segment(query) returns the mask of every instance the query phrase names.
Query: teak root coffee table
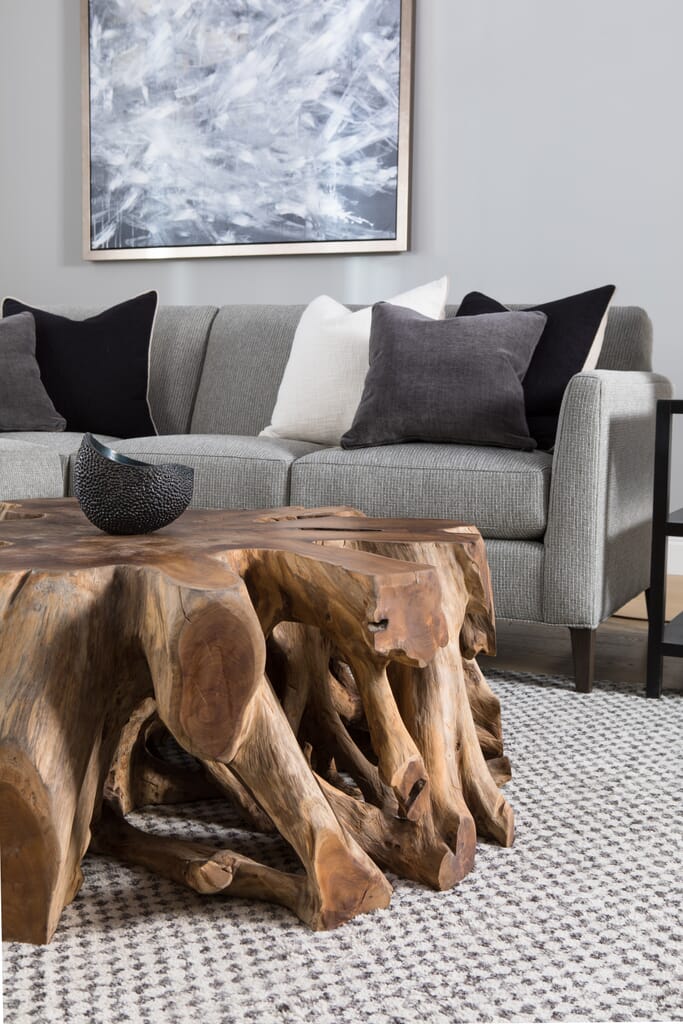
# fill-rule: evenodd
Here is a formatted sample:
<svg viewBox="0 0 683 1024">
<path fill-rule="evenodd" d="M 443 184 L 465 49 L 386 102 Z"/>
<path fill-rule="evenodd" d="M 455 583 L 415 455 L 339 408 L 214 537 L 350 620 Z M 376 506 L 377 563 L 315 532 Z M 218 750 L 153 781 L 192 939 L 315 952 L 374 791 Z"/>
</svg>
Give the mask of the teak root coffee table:
<svg viewBox="0 0 683 1024">
<path fill-rule="evenodd" d="M 32 500 L 0 505 L 0 834 L 4 939 L 49 942 L 64 908 L 82 885 L 81 861 L 88 847 L 149 868 L 201 891 L 278 901 L 315 929 L 333 928 L 360 913 L 389 905 L 391 887 L 380 867 L 442 890 L 457 884 L 473 867 L 477 832 L 508 846 L 513 840 L 513 813 L 497 787 L 511 777 L 503 749 L 499 704 L 473 658 L 494 649 L 494 615 L 485 548 L 477 529 L 449 521 L 371 519 L 349 509 L 283 509 L 261 512 L 191 510 L 156 535 L 108 537 L 88 523 L 74 500 Z M 205 798 L 209 793 L 231 798 L 251 829 L 277 830 L 294 848 L 304 868 L 300 875 L 278 871 L 231 851 L 141 832 L 123 817 L 135 805 Z M 159 755 L 159 736 L 167 730 L 201 765 L 201 772 L 166 763 Z"/>
</svg>

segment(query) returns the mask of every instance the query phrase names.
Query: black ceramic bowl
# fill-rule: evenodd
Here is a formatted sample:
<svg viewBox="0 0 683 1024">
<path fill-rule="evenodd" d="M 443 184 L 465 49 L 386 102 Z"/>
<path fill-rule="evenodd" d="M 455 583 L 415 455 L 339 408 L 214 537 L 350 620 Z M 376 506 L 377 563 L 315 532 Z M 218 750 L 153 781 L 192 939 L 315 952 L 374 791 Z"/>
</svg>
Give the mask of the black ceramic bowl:
<svg viewBox="0 0 683 1024">
<path fill-rule="evenodd" d="M 95 526 L 107 533 L 121 535 L 149 533 L 170 524 L 186 509 L 192 499 L 194 470 L 182 464 L 148 464 L 118 453 L 95 439 L 90 433 L 86 433 L 79 449 L 74 470 L 74 492 L 85 515 Z"/>
</svg>

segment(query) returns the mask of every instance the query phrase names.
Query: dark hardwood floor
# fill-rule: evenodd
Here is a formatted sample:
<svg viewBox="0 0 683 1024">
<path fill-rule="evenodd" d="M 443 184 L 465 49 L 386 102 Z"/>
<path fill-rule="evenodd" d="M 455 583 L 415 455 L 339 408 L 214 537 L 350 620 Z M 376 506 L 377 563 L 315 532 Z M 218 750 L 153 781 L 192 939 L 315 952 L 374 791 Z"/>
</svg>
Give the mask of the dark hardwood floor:
<svg viewBox="0 0 683 1024">
<path fill-rule="evenodd" d="M 500 620 L 497 624 L 497 654 L 496 658 L 480 657 L 479 661 L 485 673 L 488 667 L 556 675 L 573 675 L 569 629 L 563 627 L 545 626 Z M 599 688 L 601 679 L 632 683 L 636 689 L 644 690 L 647 641 L 647 623 L 639 618 L 612 617 L 601 625 L 598 631 L 596 644 L 595 687 Z M 663 691 L 683 692 L 683 658 L 664 658 Z"/>
</svg>

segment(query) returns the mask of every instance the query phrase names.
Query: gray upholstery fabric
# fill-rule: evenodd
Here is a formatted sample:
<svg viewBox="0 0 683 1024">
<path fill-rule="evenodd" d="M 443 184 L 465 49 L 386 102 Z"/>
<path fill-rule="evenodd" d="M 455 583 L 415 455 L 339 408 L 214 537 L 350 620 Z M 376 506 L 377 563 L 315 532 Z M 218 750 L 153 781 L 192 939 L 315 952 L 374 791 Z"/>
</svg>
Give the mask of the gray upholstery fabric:
<svg viewBox="0 0 683 1024">
<path fill-rule="evenodd" d="M 521 383 L 548 318 L 541 312 L 497 313 L 493 315 L 435 320 L 408 309 L 383 302 L 373 306 L 369 350 L 369 366 L 360 403 L 351 426 L 341 438 L 342 448 L 355 448 L 415 441 L 493 445 L 528 450 L 537 447 L 528 430 Z"/>
<path fill-rule="evenodd" d="M 486 537 L 498 617 L 591 627 L 648 584 L 654 401 L 672 393 L 668 380 L 645 372 L 597 372 L 575 376 L 565 396 L 554 458 L 545 453 L 450 445 L 415 444 L 344 452 L 301 443 L 253 437 L 184 435 L 111 442 L 115 448 L 150 461 L 182 460 L 196 469 L 195 504 L 232 507 L 349 503 L 373 515 L 405 515 L 460 518 L 477 524 Z M 191 426 L 211 423 L 210 433 L 255 434 L 268 423 L 302 306 L 264 307 L 224 307 L 214 321 Z M 170 424 L 188 422 L 203 351 L 202 334 L 214 311 L 161 310 L 151 373 Z M 79 447 L 80 434 L 23 433 L 0 437 L 0 500 L 63 495 L 62 462 Z M 599 366 L 646 371 L 650 365 L 652 334 L 648 316 L 639 308 L 612 307 Z M 98 310 L 59 307 L 54 310 L 73 317 L 93 315 Z M 165 365 L 163 352 L 168 345 L 175 351 Z M 188 331 L 194 339 L 184 348 Z M 154 377 L 157 356 L 160 376 Z"/>
<path fill-rule="evenodd" d="M 298 321 L 305 307 L 298 305 L 271 306 L 235 305 L 222 307 L 216 314 L 216 307 L 159 307 L 151 349 L 150 402 L 159 432 L 186 432 L 191 419 L 191 432 L 225 433 L 255 435 L 268 424 Z M 610 310 L 599 368 L 648 371 L 651 367 L 652 327 L 646 312 L 638 307 L 615 307 Z M 76 319 L 92 316 L 104 307 L 46 306 L 51 311 Z M 458 305 L 448 305 L 446 317 L 456 316 Z M 210 328 L 209 346 L 203 333 Z"/>
<path fill-rule="evenodd" d="M 57 412 L 41 379 L 40 369 L 36 359 L 36 340 L 35 321 L 33 315 L 26 311 L 0 320 L 0 431 L 45 430 L 63 431 L 67 421 Z"/>
<path fill-rule="evenodd" d="M 2 438 L 27 442 L 35 446 L 45 447 L 56 453 L 62 458 L 68 458 L 71 454 L 77 452 L 84 435 L 80 432 L 20 431 L 22 432 L 10 432 L 2 434 Z M 106 434 L 95 434 L 94 436 L 99 440 L 114 448 L 118 447 L 118 439 Z"/>
<path fill-rule="evenodd" d="M 545 529 L 552 457 L 547 453 L 458 445 L 414 444 L 346 451 L 336 448 L 324 449 L 297 460 L 292 468 L 291 504 L 307 506 L 349 504 L 375 516 L 452 518 L 475 524 L 485 537 L 511 538 L 539 538 Z"/>
<path fill-rule="evenodd" d="M 612 305 L 609 311 L 602 350 L 597 369 L 630 370 L 650 371 L 652 367 L 652 324 L 646 311 L 639 307 Z M 455 316 L 459 307 L 455 305 L 447 305 L 446 310 L 446 318 Z M 521 309 L 534 303 L 507 304 L 512 309 Z"/>
<path fill-rule="evenodd" d="M 46 446 L 40 446 L 5 436 L 0 436 L 0 500 L 16 500 L 32 498 L 64 497 L 64 476 L 59 453 Z"/>
<path fill-rule="evenodd" d="M 593 628 L 610 613 L 648 586 L 651 526 L 655 407 L 657 399 L 671 396 L 671 385 L 665 377 L 643 372 L 595 371 L 575 375 L 565 393 L 554 456 L 547 529 L 544 580 L 543 621 Z"/>
<path fill-rule="evenodd" d="M 314 450 L 316 446 L 307 443 L 277 439 L 218 435 L 170 435 L 141 439 L 128 439 L 117 444 L 117 450 L 129 456 L 154 463 L 167 462 L 179 462 L 192 467 L 195 471 L 193 506 L 225 508 L 265 508 L 290 504 L 290 471 L 293 460 Z"/>
<path fill-rule="evenodd" d="M 77 452 L 83 437 L 83 433 L 77 432 L 53 432 L 24 431 L 8 433 L 1 435 L 6 438 L 29 443 L 37 447 L 45 449 L 57 454 L 60 461 L 63 478 L 63 493 L 72 493 L 69 486 L 69 469 L 70 457 Z M 117 448 L 119 440 L 108 435 L 95 434 L 98 439 L 111 447 Z"/>
<path fill-rule="evenodd" d="M 150 366 L 149 404 L 156 428 L 160 434 L 179 434 L 189 432 L 192 413 L 202 370 L 210 328 L 218 311 L 217 307 L 201 306 L 161 306 L 158 312 L 151 343 Z"/>
<path fill-rule="evenodd" d="M 183 433 L 189 431 L 193 406 L 202 370 L 209 330 L 217 312 L 216 306 L 159 306 L 155 322 L 150 349 L 150 371 L 148 397 L 153 420 L 159 433 Z M 47 311 L 77 320 L 82 320 L 100 313 L 104 307 L 63 306 L 46 307 Z"/>
<path fill-rule="evenodd" d="M 652 351 L 653 333 L 651 320 L 644 309 L 637 307 L 621 307 L 617 306 L 610 309 L 601 353 L 596 368 L 629 371 L 652 371 Z"/>
<path fill-rule="evenodd" d="M 234 305 L 222 307 L 214 320 L 209 338 L 204 366 L 191 425 L 192 433 L 220 433 L 238 435 L 255 435 L 269 424 L 297 325 L 305 306 Z"/>
<path fill-rule="evenodd" d="M 543 610 L 543 569 L 545 550 L 543 542 L 487 539 L 486 544 L 487 554 L 491 575 L 496 618 L 530 621 L 541 621 Z"/>
</svg>

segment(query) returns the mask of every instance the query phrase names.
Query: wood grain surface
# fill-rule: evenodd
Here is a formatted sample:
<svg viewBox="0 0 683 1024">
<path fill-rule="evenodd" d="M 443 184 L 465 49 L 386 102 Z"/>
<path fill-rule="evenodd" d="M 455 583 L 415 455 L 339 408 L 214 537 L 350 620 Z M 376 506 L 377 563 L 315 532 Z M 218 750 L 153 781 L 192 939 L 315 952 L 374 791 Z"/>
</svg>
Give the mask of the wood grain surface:
<svg viewBox="0 0 683 1024">
<path fill-rule="evenodd" d="M 371 520 L 350 509 L 191 510 L 154 535 L 112 538 L 88 523 L 74 500 L 10 502 L 0 507 L 0 831 L 5 939 L 49 942 L 62 911 L 81 885 L 81 861 L 88 846 L 142 864 L 205 893 L 218 892 L 279 901 L 315 929 L 335 927 L 357 914 L 388 905 L 391 889 L 381 867 L 442 889 L 455 885 L 473 866 L 476 832 L 508 845 L 513 839 L 513 814 L 497 787 L 511 775 L 503 750 L 499 705 L 473 659 L 495 651 L 494 611 L 484 544 L 476 528 L 444 520 Z M 135 805 L 201 797 L 231 799 L 250 828 L 277 829 L 300 857 L 301 874 L 280 873 L 234 853 L 144 834 L 124 821 Z M 200 773 L 184 773 L 160 755 L 160 741 L 167 732 L 202 765 Z"/>
</svg>

